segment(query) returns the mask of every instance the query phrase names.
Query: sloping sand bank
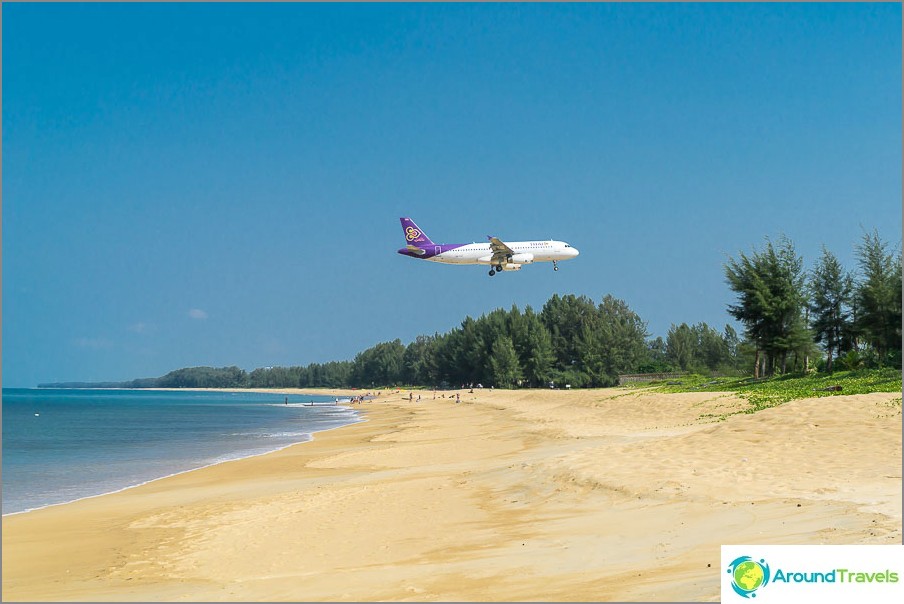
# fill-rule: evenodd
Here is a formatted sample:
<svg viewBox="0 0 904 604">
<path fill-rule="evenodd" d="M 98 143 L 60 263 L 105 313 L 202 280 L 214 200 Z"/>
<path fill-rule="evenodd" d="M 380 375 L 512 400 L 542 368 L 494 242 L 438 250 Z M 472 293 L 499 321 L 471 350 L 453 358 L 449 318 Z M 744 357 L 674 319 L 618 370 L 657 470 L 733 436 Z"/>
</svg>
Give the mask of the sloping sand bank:
<svg viewBox="0 0 904 604">
<path fill-rule="evenodd" d="M 901 543 L 901 414 L 898 394 L 882 393 L 796 401 L 754 414 L 714 418 L 747 407 L 744 401 L 723 393 L 655 394 L 609 389 L 592 391 L 462 391 L 462 404 L 423 391 L 421 403 L 408 403 L 406 393 L 387 393 L 361 406 L 369 421 L 317 435 L 314 441 L 260 457 L 231 462 L 158 481 L 119 493 L 3 518 L 3 600 L 191 600 L 195 601 L 454 600 L 648 600 L 717 601 L 719 593 L 721 543 Z"/>
</svg>

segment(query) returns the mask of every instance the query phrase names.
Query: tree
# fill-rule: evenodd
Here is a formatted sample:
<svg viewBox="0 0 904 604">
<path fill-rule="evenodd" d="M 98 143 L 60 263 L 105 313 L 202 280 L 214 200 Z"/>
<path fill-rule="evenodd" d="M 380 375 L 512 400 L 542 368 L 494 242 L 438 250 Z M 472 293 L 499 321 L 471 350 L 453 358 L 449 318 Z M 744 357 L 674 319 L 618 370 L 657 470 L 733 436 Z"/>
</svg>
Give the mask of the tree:
<svg viewBox="0 0 904 604">
<path fill-rule="evenodd" d="M 647 358 L 646 326 L 636 313 L 631 310 L 625 302 L 607 294 L 596 310 L 595 317 L 584 321 L 578 336 L 576 350 L 578 368 L 589 377 L 591 386 L 606 386 L 618 384 L 618 373 L 634 372 Z"/>
<path fill-rule="evenodd" d="M 362 386 L 379 385 L 393 385 L 402 381 L 402 373 L 405 348 L 397 338 L 395 341 L 380 343 L 356 355 L 354 362 L 355 367 L 354 378 L 357 383 Z"/>
<path fill-rule="evenodd" d="M 451 331 L 443 344 L 441 357 L 445 372 L 444 378 L 455 384 L 458 384 L 483 381 L 484 369 L 487 363 L 487 351 L 479 330 L 478 322 L 469 316 L 463 320 L 461 326 Z"/>
<path fill-rule="evenodd" d="M 492 347 L 492 352 L 490 360 L 494 384 L 498 387 L 507 388 L 511 387 L 522 379 L 522 373 L 517 353 L 510 337 L 501 334 L 494 343 Z"/>
<path fill-rule="evenodd" d="M 513 309 L 511 316 L 512 326 L 511 331 L 513 343 L 518 355 L 524 378 L 532 386 L 543 386 L 550 380 L 552 367 L 555 357 L 549 332 L 531 307 L 527 306 L 523 314 L 517 312 L 517 308 Z"/>
<path fill-rule="evenodd" d="M 723 356 L 720 362 L 714 369 L 721 374 L 732 374 L 741 369 L 749 365 L 743 359 L 742 344 L 736 330 L 731 325 L 726 324 L 720 336 L 721 342 L 721 348 Z"/>
<path fill-rule="evenodd" d="M 755 250 L 752 258 L 741 252 L 738 260 L 730 258 L 724 267 L 729 287 L 738 295 L 738 304 L 729 305 L 727 310 L 733 317 L 742 322 L 747 340 L 752 344 L 755 351 L 754 362 L 754 377 L 760 377 L 760 357 L 767 339 L 767 287 L 760 274 L 761 259 Z"/>
<path fill-rule="evenodd" d="M 627 303 L 610 295 L 605 295 L 599 307 L 599 311 L 603 333 L 610 344 L 607 350 L 606 361 L 607 372 L 612 384 L 617 384 L 617 377 L 619 373 L 624 373 L 636 370 L 637 366 L 646 358 L 646 339 L 648 335 L 645 322 L 629 307 Z"/>
<path fill-rule="evenodd" d="M 843 351 L 843 336 L 851 328 L 851 310 L 853 282 L 851 275 L 844 271 L 838 259 L 823 246 L 822 255 L 812 272 L 809 283 L 811 322 L 815 340 L 823 343 L 826 349 L 826 372 L 833 373 L 833 353 L 837 352 L 839 356 Z"/>
<path fill-rule="evenodd" d="M 646 348 L 646 359 L 639 364 L 637 368 L 637 372 L 642 373 L 655 373 L 672 371 L 674 367 L 669 358 L 668 354 L 666 341 L 660 336 L 655 337 L 657 338 L 648 341 Z"/>
<path fill-rule="evenodd" d="M 432 379 L 435 368 L 435 337 L 419 335 L 416 339 L 407 346 L 403 357 L 402 378 L 405 383 L 413 385 L 426 385 L 436 382 Z"/>
<path fill-rule="evenodd" d="M 760 351 L 765 353 L 765 371 L 769 376 L 774 373 L 776 360 L 780 360 L 782 373 L 786 373 L 788 352 L 805 350 L 811 340 L 802 312 L 805 303 L 803 263 L 802 258 L 797 255 L 790 240 L 783 236 L 776 248 L 768 238 L 763 252 L 756 251 L 749 257 L 742 252 L 739 260 L 730 259 L 725 266 L 726 278 L 730 288 L 738 294 L 738 304 L 728 306 L 728 312 L 745 325 L 745 334 L 756 346 L 755 377 L 760 373 Z"/>
<path fill-rule="evenodd" d="M 887 245 L 879 237 L 875 229 L 872 234 L 866 233 L 856 251 L 862 274 L 856 285 L 855 301 L 857 330 L 875 351 L 880 366 L 886 363 L 890 351 L 896 352 L 896 361 L 900 363 L 901 338 L 901 255 L 886 252 Z"/>
<path fill-rule="evenodd" d="M 697 349 L 695 357 L 698 363 L 704 366 L 711 371 L 716 371 L 729 359 L 728 347 L 721 334 L 713 328 L 708 326 L 704 321 L 692 327 L 697 343 Z"/>
<path fill-rule="evenodd" d="M 696 344 L 694 335 L 692 331 L 686 323 L 682 323 L 679 327 L 672 324 L 668 332 L 666 342 L 666 349 L 669 360 L 676 365 L 684 372 L 688 369 L 694 357 L 694 349 Z"/>
<path fill-rule="evenodd" d="M 578 349 L 580 336 L 585 327 L 594 329 L 598 314 L 598 310 L 593 301 L 585 296 L 578 297 L 570 294 L 562 297 L 555 293 L 546 303 L 540 313 L 540 318 L 550 333 L 551 343 L 556 359 L 556 367 L 562 371 L 572 369 L 579 359 Z"/>
<path fill-rule="evenodd" d="M 782 374 L 787 373 L 787 360 L 789 353 L 805 356 L 812 347 L 813 338 L 809 330 L 803 313 L 806 301 L 805 288 L 806 275 L 803 269 L 803 258 L 797 255 L 790 240 L 783 236 L 781 244 L 774 257 L 769 254 L 767 266 L 769 270 L 770 284 L 775 295 L 775 303 L 771 317 L 774 321 L 769 350 L 780 357 Z"/>
<path fill-rule="evenodd" d="M 725 336 L 709 326 L 704 322 L 690 326 L 684 323 L 678 326 L 672 325 L 667 336 L 666 347 L 669 360 L 683 370 L 689 370 L 702 373 L 708 371 L 714 372 L 734 367 L 734 362 L 738 343 L 736 334 L 730 326 L 726 326 Z"/>
<path fill-rule="evenodd" d="M 208 367 L 194 367 L 175 370 L 157 379 L 155 387 L 176 388 L 214 388 L 243 387 L 247 385 L 248 375 L 242 370 L 235 366 L 218 368 Z"/>
</svg>

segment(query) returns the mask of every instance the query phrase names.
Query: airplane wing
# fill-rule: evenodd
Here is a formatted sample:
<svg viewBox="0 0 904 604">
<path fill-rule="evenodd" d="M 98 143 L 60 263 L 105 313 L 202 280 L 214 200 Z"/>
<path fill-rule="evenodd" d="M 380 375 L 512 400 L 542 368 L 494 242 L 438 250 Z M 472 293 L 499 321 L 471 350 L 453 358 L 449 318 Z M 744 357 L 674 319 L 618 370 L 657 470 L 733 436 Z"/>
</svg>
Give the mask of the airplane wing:
<svg viewBox="0 0 904 604">
<path fill-rule="evenodd" d="M 499 239 L 492 236 L 488 236 L 490 243 L 490 247 L 493 254 L 492 259 L 492 264 L 502 264 L 508 261 L 509 256 L 514 255 L 514 251 Z"/>
</svg>

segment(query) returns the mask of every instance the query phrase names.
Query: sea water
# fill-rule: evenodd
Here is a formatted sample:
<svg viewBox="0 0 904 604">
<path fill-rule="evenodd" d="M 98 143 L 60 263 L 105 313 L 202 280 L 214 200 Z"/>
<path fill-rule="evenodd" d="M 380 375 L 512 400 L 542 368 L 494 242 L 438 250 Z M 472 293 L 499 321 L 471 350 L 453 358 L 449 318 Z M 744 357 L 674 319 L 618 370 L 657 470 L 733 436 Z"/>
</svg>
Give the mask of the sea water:
<svg viewBox="0 0 904 604">
<path fill-rule="evenodd" d="M 360 421 L 356 411 L 334 404 L 333 397 L 270 393 L 119 390 L 2 389 L 2 514 L 10 514 L 120 490 L 163 477 L 225 461 L 271 452 L 312 438 L 313 433 Z"/>
</svg>

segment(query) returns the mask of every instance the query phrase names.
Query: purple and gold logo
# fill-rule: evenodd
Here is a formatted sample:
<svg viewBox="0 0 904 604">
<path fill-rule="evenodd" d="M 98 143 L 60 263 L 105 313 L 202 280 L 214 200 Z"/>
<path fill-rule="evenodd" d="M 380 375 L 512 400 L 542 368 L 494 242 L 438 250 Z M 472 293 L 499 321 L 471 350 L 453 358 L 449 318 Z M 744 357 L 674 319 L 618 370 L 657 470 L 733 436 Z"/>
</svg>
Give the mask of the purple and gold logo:
<svg viewBox="0 0 904 604">
<path fill-rule="evenodd" d="M 417 229 L 413 227 L 409 226 L 406 229 L 406 238 L 409 242 L 417 240 L 421 236 L 421 232 Z"/>
</svg>

